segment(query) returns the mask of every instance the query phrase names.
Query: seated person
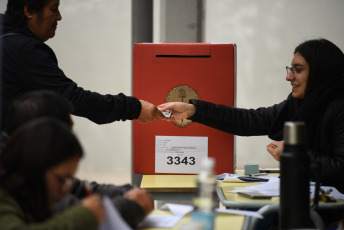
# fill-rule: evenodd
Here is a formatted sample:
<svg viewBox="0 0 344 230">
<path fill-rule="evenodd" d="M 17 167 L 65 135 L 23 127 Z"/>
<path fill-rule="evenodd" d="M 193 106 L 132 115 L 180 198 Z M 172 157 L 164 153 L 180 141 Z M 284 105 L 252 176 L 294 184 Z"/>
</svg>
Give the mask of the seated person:
<svg viewBox="0 0 344 230">
<path fill-rule="evenodd" d="M 241 136 L 259 136 L 266 135 L 273 140 L 267 147 L 268 152 L 278 161 L 284 147 L 283 136 L 284 123 L 288 121 L 305 121 L 307 132 L 307 145 L 311 162 L 310 178 L 324 185 L 336 187 L 340 192 L 344 194 L 344 184 L 341 180 L 344 176 L 344 60 L 344 53 L 333 43 L 325 39 L 312 39 L 302 43 L 295 48 L 290 67 L 286 67 L 287 72 L 286 79 L 291 85 L 290 93 L 285 100 L 272 106 L 253 109 L 237 108 L 205 101 L 191 99 L 189 103 L 173 102 L 160 105 L 161 111 L 169 110 L 173 111 L 171 117 L 165 120 L 170 121 L 179 120 L 187 118 L 191 120 L 228 133 Z M 344 210 L 327 210 L 319 213 L 326 224 L 343 218 Z"/>
<path fill-rule="evenodd" d="M 133 228 L 147 215 L 153 210 L 154 206 L 152 198 L 150 194 L 146 190 L 137 188 L 133 188 L 129 185 L 120 186 L 100 184 L 95 182 L 89 183 L 86 181 L 75 179 L 71 187 L 71 194 L 63 198 L 59 203 L 55 205 L 53 211 L 58 212 L 62 211 L 70 206 L 80 202 L 87 194 L 86 193 L 87 187 L 90 187 L 92 193 L 107 195 L 111 198 L 114 204 L 126 222 Z M 21 125 L 33 119 L 41 117 L 51 117 L 60 120 L 72 129 L 73 123 L 70 115 L 73 110 L 73 106 L 65 99 L 59 95 L 51 91 L 35 91 L 24 95 L 19 99 L 13 103 L 9 110 L 2 137 L 4 141 Z"/>
<path fill-rule="evenodd" d="M 52 210 L 53 205 L 68 193 L 70 184 L 76 171 L 79 161 L 83 155 L 83 151 L 80 144 L 77 139 L 66 125 L 56 119 L 50 118 L 41 118 L 32 121 L 17 129 L 6 143 L 0 156 L 0 225 L 2 230 L 29 229 L 45 229 L 96 230 L 105 217 L 104 210 L 101 204 L 101 195 L 91 195 L 81 201 L 80 204 L 74 206 L 57 215 L 53 215 Z"/>
<path fill-rule="evenodd" d="M 307 145 L 312 165 L 320 165 L 320 170 L 312 166 L 310 174 L 312 180 L 317 180 L 324 185 L 336 187 L 340 192 L 344 193 L 344 183 L 340 182 L 344 175 L 344 57 L 343 52 L 333 43 L 325 39 L 315 39 L 303 42 L 295 48 L 293 58 L 291 62 L 291 67 L 286 67 L 287 72 L 286 79 L 291 85 L 291 92 L 284 101 L 269 107 L 261 107 L 257 109 L 251 109 L 237 108 L 194 99 L 190 100 L 189 103 L 175 102 L 166 103 L 159 106 L 162 111 L 169 110 L 173 111 L 171 117 L 166 119 L 168 121 L 179 120 L 187 118 L 191 120 L 228 133 L 241 136 L 260 136 L 265 135 L 274 140 L 267 148 L 274 158 L 278 160 L 283 148 L 283 133 L 284 123 L 288 121 L 304 121 L 307 129 Z"/>
</svg>

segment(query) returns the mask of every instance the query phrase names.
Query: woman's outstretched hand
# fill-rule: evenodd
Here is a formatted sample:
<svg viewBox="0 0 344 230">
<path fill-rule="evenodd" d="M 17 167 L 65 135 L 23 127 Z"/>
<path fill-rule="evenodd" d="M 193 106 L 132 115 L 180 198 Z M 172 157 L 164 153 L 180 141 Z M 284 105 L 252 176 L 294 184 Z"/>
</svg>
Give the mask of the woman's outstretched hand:
<svg viewBox="0 0 344 230">
<path fill-rule="evenodd" d="M 195 114 L 196 109 L 194 105 L 182 102 L 170 102 L 168 103 L 162 104 L 158 106 L 158 109 L 163 112 L 167 110 L 170 110 L 172 113 L 170 117 L 166 117 L 165 120 L 168 121 L 173 121 L 180 120 L 191 117 Z"/>
</svg>

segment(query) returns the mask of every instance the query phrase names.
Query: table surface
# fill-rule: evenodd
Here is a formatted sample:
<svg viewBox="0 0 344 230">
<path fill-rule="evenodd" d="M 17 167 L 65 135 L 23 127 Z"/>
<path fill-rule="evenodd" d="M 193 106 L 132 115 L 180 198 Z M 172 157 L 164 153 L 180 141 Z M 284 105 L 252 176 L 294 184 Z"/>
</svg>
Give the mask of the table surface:
<svg viewBox="0 0 344 230">
<path fill-rule="evenodd" d="M 215 220 L 215 225 L 214 230 L 227 230 L 229 229 L 234 230 L 241 230 L 244 222 L 245 217 L 241 215 L 236 215 L 228 214 L 218 213 Z M 190 214 L 187 214 L 177 225 L 172 228 L 167 228 L 170 230 L 178 230 L 180 226 L 186 223 L 190 222 L 191 218 Z M 172 215 L 171 213 L 167 211 L 155 210 L 151 214 L 158 215 Z M 144 228 L 141 230 L 166 230 L 166 228 Z"/>
<path fill-rule="evenodd" d="M 271 204 L 280 202 L 280 196 L 274 196 L 270 199 L 253 199 L 240 195 L 236 193 L 230 193 L 230 191 L 237 190 L 246 190 L 248 186 L 252 186 L 260 184 L 258 183 L 241 183 L 240 185 L 237 183 L 221 183 L 216 189 L 217 194 L 220 201 L 224 206 L 228 208 L 249 209 L 259 209 L 267 205 L 271 205 Z M 337 200 L 337 202 L 319 202 L 319 208 L 321 209 L 344 208 L 344 202 L 341 200 Z M 268 174 L 271 175 L 276 176 L 276 174 Z"/>
<path fill-rule="evenodd" d="M 169 194 L 177 194 L 179 193 L 184 195 L 186 194 L 195 192 L 196 186 L 196 179 L 197 175 L 143 175 L 141 184 L 141 188 L 144 188 L 148 191 L 152 193 Z M 238 190 L 247 189 L 244 187 L 249 186 L 258 185 L 258 183 L 234 183 L 220 182 L 217 186 L 217 192 L 220 202 L 225 206 L 231 208 L 242 208 L 244 209 L 249 208 L 258 209 L 266 205 L 279 202 L 279 197 L 273 197 L 267 200 L 265 199 L 252 199 L 239 195 L 235 193 L 231 193 L 228 191 L 234 190 Z M 339 200 L 337 203 L 320 203 L 318 207 L 324 208 L 329 207 L 333 207 L 334 205 L 343 206 L 344 202 Z M 244 171 L 242 170 L 236 170 L 236 174 L 243 175 Z M 274 173 L 269 173 L 268 176 L 277 176 L 280 174 Z"/>
<path fill-rule="evenodd" d="M 141 187 L 146 189 L 153 194 L 165 194 L 162 198 L 175 196 L 179 194 L 179 198 L 183 197 L 190 200 L 190 194 L 193 194 L 196 188 L 196 181 L 197 175 L 143 175 L 141 185 Z M 247 186 L 257 185 L 260 183 L 234 183 L 220 182 L 216 188 L 219 200 L 226 208 L 251 209 L 259 209 L 267 205 L 270 205 L 274 203 L 279 203 L 279 197 L 273 197 L 269 200 L 263 199 L 251 199 L 234 193 L 230 193 L 231 190 L 243 190 Z M 228 225 L 232 229 L 241 229 L 245 220 L 245 216 L 225 214 L 218 214 L 215 224 L 215 230 L 228 229 Z M 319 209 L 332 209 L 337 207 L 344 208 L 344 201 L 338 201 L 335 203 L 327 203 L 319 202 Z M 175 227 L 169 229 L 179 229 L 180 225 L 190 221 L 190 215 L 186 215 Z M 172 214 L 166 211 L 154 210 L 153 214 L 171 215 Z M 241 170 L 236 170 L 235 174 L 243 175 L 245 171 Z M 275 173 L 269 173 L 268 176 L 279 176 Z M 156 228 L 153 230 L 160 230 Z M 162 196 L 156 196 L 160 198 Z"/>
<path fill-rule="evenodd" d="M 192 194 L 195 192 L 197 175 L 143 175 L 140 187 L 145 189 L 153 194 L 155 193 L 166 194 Z M 235 215 L 218 213 L 215 222 L 215 230 L 223 230 L 227 229 L 230 225 L 232 230 L 237 230 L 241 229 L 244 222 L 245 217 L 240 215 Z M 189 213 L 173 228 L 169 229 L 178 229 L 184 223 L 190 222 L 191 218 Z M 159 215 L 171 215 L 169 211 L 154 210 L 152 214 Z M 145 230 L 153 229 L 156 230 L 163 230 L 158 228 L 145 228 Z"/>
<path fill-rule="evenodd" d="M 142 178 L 141 185 L 140 187 L 145 189 L 150 192 L 194 192 L 196 188 L 196 179 L 197 175 L 143 175 Z"/>
<path fill-rule="evenodd" d="M 151 175 L 143 174 L 142 177 L 140 188 L 145 188 L 147 191 L 152 192 L 162 192 L 160 193 L 167 192 L 194 192 L 196 188 L 196 183 L 197 175 L 173 174 L 174 175 L 166 174 L 163 175 L 159 174 L 155 174 Z M 239 175 L 244 175 L 244 170 L 236 170 L 235 173 Z M 218 183 L 218 187 L 222 185 L 222 183 Z"/>
</svg>

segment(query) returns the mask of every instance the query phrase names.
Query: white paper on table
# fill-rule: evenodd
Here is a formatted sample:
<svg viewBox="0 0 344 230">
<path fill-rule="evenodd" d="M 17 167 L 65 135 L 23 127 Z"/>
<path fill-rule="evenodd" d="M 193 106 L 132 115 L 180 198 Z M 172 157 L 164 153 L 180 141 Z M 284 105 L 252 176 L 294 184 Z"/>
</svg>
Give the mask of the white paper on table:
<svg viewBox="0 0 344 230">
<path fill-rule="evenodd" d="M 216 179 L 222 181 L 224 178 L 234 176 L 238 176 L 236 174 L 224 173 L 218 175 L 217 174 Z"/>
<path fill-rule="evenodd" d="M 124 221 L 112 202 L 110 198 L 106 196 L 105 195 L 102 199 L 102 203 L 105 211 L 105 220 L 100 224 L 99 229 L 100 230 L 132 230 L 132 228 Z"/>
<path fill-rule="evenodd" d="M 321 188 L 325 191 L 331 190 L 330 194 L 329 195 L 336 199 L 344 200 L 344 194 L 340 193 L 335 187 L 327 186 L 321 186 Z M 314 198 L 315 190 L 315 186 L 311 186 L 310 192 L 311 190 L 310 198 Z"/>
<path fill-rule="evenodd" d="M 226 173 L 222 173 L 224 174 L 217 175 L 216 177 L 220 182 L 235 183 L 265 183 L 267 182 L 250 181 L 240 179 L 239 177 L 243 177 L 247 178 L 249 177 L 241 175 Z M 263 179 L 267 179 L 270 180 L 271 176 L 260 176 L 259 178 Z"/>
<path fill-rule="evenodd" d="M 256 218 L 263 219 L 263 216 L 259 213 L 255 211 L 247 211 L 235 209 L 217 209 L 219 208 L 215 209 L 216 212 L 221 213 L 225 213 L 239 215 L 249 216 L 256 217 Z"/>
<path fill-rule="evenodd" d="M 280 179 L 277 177 L 271 177 L 269 181 L 255 186 L 246 186 L 247 190 L 233 190 L 228 192 L 233 193 L 235 193 L 243 191 L 248 191 L 259 192 L 267 195 L 276 196 L 280 196 Z M 336 199 L 343 200 L 344 200 L 344 194 L 340 193 L 335 187 L 327 186 L 321 186 L 321 188 L 325 191 L 332 190 L 329 195 Z M 310 199 L 314 198 L 315 187 L 315 183 L 314 182 L 310 182 Z"/>
<path fill-rule="evenodd" d="M 152 215 L 148 215 L 143 221 L 139 223 L 138 228 L 171 228 L 175 226 L 182 218 L 183 217 L 171 215 L 154 215 L 150 214 Z"/>
<path fill-rule="evenodd" d="M 225 177 L 222 182 L 233 183 L 249 183 L 247 182 L 242 180 L 237 177 Z"/>
<path fill-rule="evenodd" d="M 280 194 L 279 188 L 280 184 L 280 181 L 278 177 L 270 177 L 269 181 L 258 185 L 252 186 L 246 186 L 247 190 L 244 190 L 244 191 L 248 192 L 247 191 L 259 192 L 267 195 L 274 196 L 279 196 Z M 243 190 L 233 190 L 231 191 L 228 192 L 235 193 L 236 193 Z"/>
<path fill-rule="evenodd" d="M 193 210 L 193 206 L 191 205 L 175 204 L 171 203 L 167 203 L 159 210 L 166 210 L 172 212 L 173 215 L 149 215 L 137 226 L 140 228 L 171 228 L 177 224 L 185 215 Z"/>
<path fill-rule="evenodd" d="M 224 173 L 219 175 L 218 174 L 217 179 L 223 182 L 238 183 L 246 183 L 246 182 L 238 178 L 239 177 L 243 175 L 232 174 L 228 173 Z"/>
<path fill-rule="evenodd" d="M 191 205 L 175 204 L 171 203 L 168 203 L 164 205 L 166 205 L 168 210 L 172 212 L 175 216 L 180 216 L 182 217 L 193 210 L 195 208 Z"/>
<path fill-rule="evenodd" d="M 246 189 L 242 189 L 244 190 L 232 190 L 227 192 L 230 193 L 234 193 L 243 192 L 247 192 L 250 190 Z"/>
<path fill-rule="evenodd" d="M 274 177 L 274 179 L 264 184 L 259 184 L 261 185 L 247 187 L 250 191 L 254 191 L 263 193 L 268 195 L 275 196 L 280 196 L 280 192 L 279 188 L 280 183 L 280 179 L 276 177 Z M 344 199 L 344 194 L 340 193 L 335 187 L 327 186 L 321 186 L 322 189 L 326 191 L 330 189 L 332 190 L 330 194 L 333 198 L 338 199 Z M 310 198 L 313 198 L 314 196 L 315 184 L 314 182 L 310 182 Z"/>
<path fill-rule="evenodd" d="M 259 192 L 267 195 L 274 196 L 279 196 L 280 194 L 280 179 L 277 177 L 271 177 L 271 178 L 267 183 L 263 183 L 255 186 L 249 186 L 247 187 L 249 191 Z"/>
</svg>

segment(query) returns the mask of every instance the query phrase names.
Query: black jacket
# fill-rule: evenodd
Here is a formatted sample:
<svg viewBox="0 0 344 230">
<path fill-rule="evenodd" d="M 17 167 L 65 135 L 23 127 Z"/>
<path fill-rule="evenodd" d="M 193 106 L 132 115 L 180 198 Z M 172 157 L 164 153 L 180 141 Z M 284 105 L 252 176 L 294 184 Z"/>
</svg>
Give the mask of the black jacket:
<svg viewBox="0 0 344 230">
<path fill-rule="evenodd" d="M 277 141 L 283 140 L 282 129 L 271 136 L 271 131 L 273 123 L 280 123 L 282 124 L 292 118 L 293 114 L 288 114 L 287 104 L 292 99 L 290 95 L 287 100 L 267 108 L 249 109 L 243 109 L 213 104 L 208 102 L 197 100 L 190 100 L 190 103 L 194 104 L 196 108 L 196 112 L 194 116 L 190 118 L 191 120 L 235 135 L 244 136 L 250 136 L 269 135 L 269 137 Z M 326 107 L 318 125 L 317 133 L 307 133 L 308 136 L 316 136 L 319 138 L 308 138 L 312 140 L 320 140 L 319 143 L 307 143 L 311 148 L 310 156 L 312 163 L 316 162 L 320 162 L 320 182 L 324 185 L 333 186 L 343 193 L 344 191 L 344 184 L 342 180 L 344 177 L 344 96 L 339 96 Z M 313 180 L 316 173 L 314 170 L 310 173 Z"/>
<path fill-rule="evenodd" d="M 3 115 L 5 115 L 7 108 L 12 101 L 26 93 L 35 90 L 51 90 L 56 92 L 68 99 L 74 106 L 74 115 L 87 118 L 96 123 L 102 124 L 120 120 L 137 119 L 141 110 L 141 104 L 137 98 L 133 97 L 128 97 L 121 93 L 117 95 L 102 95 L 98 93 L 89 91 L 77 86 L 77 84 L 64 75 L 63 71 L 59 68 L 57 59 L 53 51 L 50 47 L 40 40 L 26 27 L 18 28 L 14 26 L 6 15 L 0 14 L 0 25 L 3 25 L 1 36 L 3 51 L 2 59 L 3 63 L 3 70 L 1 75 L 2 83 Z"/>
<path fill-rule="evenodd" d="M 137 98 L 133 97 L 128 97 L 123 94 L 113 95 L 101 95 L 97 93 L 85 90 L 77 86 L 71 79 L 67 78 L 59 67 L 56 57 L 52 49 L 40 40 L 26 27 L 20 28 L 14 27 L 5 15 L 0 14 L 1 35 L 2 46 L 3 50 L 2 61 L 3 70 L 1 74 L 2 86 L 1 90 L 3 103 L 2 118 L 4 120 L 7 108 L 13 101 L 29 91 L 42 90 L 42 89 L 55 91 L 68 99 L 74 106 L 74 115 L 85 117 L 99 124 L 107 123 L 120 120 L 135 119 L 139 116 L 141 109 L 141 104 Z M 113 185 L 100 185 L 96 183 L 92 183 L 93 192 L 110 196 L 120 213 L 130 226 L 134 226 L 144 218 L 144 211 L 137 203 L 122 196 L 121 188 Z M 77 180 L 73 187 L 72 195 L 66 198 L 59 205 L 57 209 L 61 210 L 80 201 L 83 197 L 84 186 L 84 182 Z M 2 138 L 6 136 L 1 136 L 0 144 L 4 144 Z"/>
</svg>

